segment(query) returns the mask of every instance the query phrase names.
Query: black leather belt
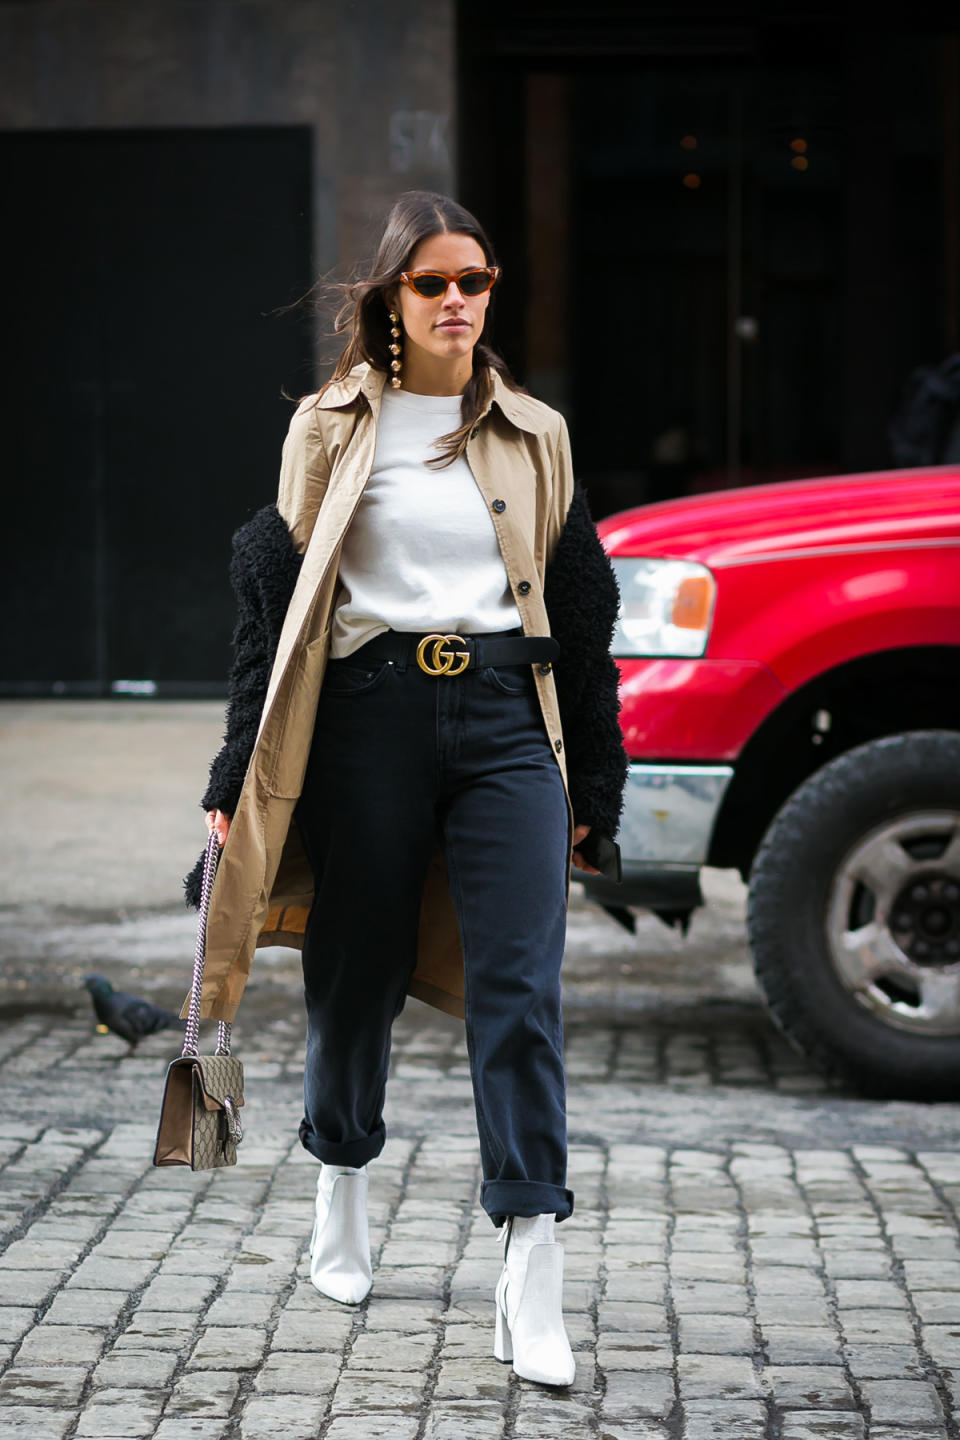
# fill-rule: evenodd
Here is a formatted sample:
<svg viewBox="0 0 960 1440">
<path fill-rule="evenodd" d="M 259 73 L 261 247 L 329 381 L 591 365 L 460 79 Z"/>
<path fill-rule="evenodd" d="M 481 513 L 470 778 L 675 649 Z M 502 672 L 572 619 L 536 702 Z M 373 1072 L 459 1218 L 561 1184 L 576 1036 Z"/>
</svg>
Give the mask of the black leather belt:
<svg viewBox="0 0 960 1440">
<path fill-rule="evenodd" d="M 409 665 L 415 664 L 427 675 L 452 677 L 471 669 L 539 664 L 546 670 L 559 657 L 559 643 L 553 637 L 528 637 L 509 632 L 473 636 L 434 632 L 426 635 L 395 631 L 386 631 L 374 637 L 349 658 L 362 655 Z"/>
</svg>

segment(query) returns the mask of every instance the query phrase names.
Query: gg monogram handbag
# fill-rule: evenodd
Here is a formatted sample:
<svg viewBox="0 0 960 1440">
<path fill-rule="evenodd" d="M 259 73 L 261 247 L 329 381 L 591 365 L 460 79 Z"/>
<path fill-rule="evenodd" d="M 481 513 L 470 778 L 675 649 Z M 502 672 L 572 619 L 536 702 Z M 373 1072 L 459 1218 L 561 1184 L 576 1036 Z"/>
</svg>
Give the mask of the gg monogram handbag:
<svg viewBox="0 0 960 1440">
<path fill-rule="evenodd" d="M 219 857 L 219 844 L 216 834 L 211 832 L 205 854 L 193 975 L 182 1054 L 168 1066 L 153 1162 L 154 1166 L 185 1165 L 196 1171 L 235 1164 L 243 1132 L 238 1110 L 244 1105 L 242 1062 L 231 1055 L 231 1025 L 220 1021 L 215 1055 L 201 1056 L 198 1052 L 199 1017 L 205 957 L 207 914 Z"/>
</svg>

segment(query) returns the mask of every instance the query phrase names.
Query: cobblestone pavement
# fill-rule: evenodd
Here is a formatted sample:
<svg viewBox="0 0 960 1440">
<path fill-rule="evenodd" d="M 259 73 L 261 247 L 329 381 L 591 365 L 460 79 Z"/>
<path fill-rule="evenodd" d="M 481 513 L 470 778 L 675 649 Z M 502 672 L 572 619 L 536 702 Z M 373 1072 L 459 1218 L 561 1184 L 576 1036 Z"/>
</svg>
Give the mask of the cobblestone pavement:
<svg viewBox="0 0 960 1440">
<path fill-rule="evenodd" d="M 478 1173 L 466 1058 L 459 1025 L 412 1003 L 398 1022 L 385 1152 L 371 1169 L 373 1243 L 380 1257 L 371 1299 L 354 1312 L 319 1297 L 309 1284 L 305 1260 L 315 1168 L 296 1143 L 302 1034 L 276 978 L 252 985 L 236 1041 L 247 1068 L 247 1135 L 236 1170 L 201 1175 L 148 1167 L 168 1035 L 154 1036 L 129 1057 L 122 1041 L 94 1034 L 88 1013 L 24 1013 L 4 1025 L 0 1069 L 8 1117 L 0 1127 L 0 1215 L 7 1243 L 0 1262 L 0 1437 L 237 1440 L 416 1440 L 582 1440 L 761 1440 L 955 1436 L 960 1380 L 960 1156 L 955 1151 L 957 1108 L 871 1104 L 829 1089 L 781 1044 L 742 982 L 740 1001 L 691 991 L 693 1002 L 649 1008 L 635 942 L 584 907 L 571 914 L 568 1050 L 575 1215 L 562 1227 L 567 1259 L 566 1310 L 579 1373 L 568 1395 L 524 1384 L 491 1358 L 492 1290 L 500 1258 L 494 1230 L 476 1204 Z M 607 995 L 598 973 L 605 948 L 608 975 L 630 967 Z"/>
<path fill-rule="evenodd" d="M 247 1073 L 246 1137 L 236 1169 L 198 1175 L 149 1167 L 165 1062 L 178 1050 L 171 1033 L 150 1037 L 133 1056 L 115 1037 L 96 1035 L 80 978 L 90 968 L 169 1005 L 180 1001 L 192 950 L 192 919 L 171 909 L 41 910 L 12 901 L 3 908 L 0 1032 L 0 1440 L 588 1440 L 960 1440 L 960 1106 L 872 1103 L 827 1085 L 785 1046 L 762 1011 L 746 960 L 740 886 L 718 875 L 686 941 L 645 917 L 635 939 L 574 897 L 567 955 L 567 1043 L 574 1215 L 564 1226 L 567 1317 L 579 1373 L 569 1394 L 526 1385 L 492 1359 L 492 1292 L 501 1259 L 494 1229 L 479 1209 L 476 1143 L 461 1025 L 412 1002 L 397 1023 L 386 1152 L 371 1168 L 372 1239 L 379 1259 L 371 1298 L 354 1311 L 322 1298 L 309 1285 L 306 1261 L 316 1166 L 296 1144 L 302 1041 L 295 956 L 261 952 L 234 1036 Z"/>
</svg>

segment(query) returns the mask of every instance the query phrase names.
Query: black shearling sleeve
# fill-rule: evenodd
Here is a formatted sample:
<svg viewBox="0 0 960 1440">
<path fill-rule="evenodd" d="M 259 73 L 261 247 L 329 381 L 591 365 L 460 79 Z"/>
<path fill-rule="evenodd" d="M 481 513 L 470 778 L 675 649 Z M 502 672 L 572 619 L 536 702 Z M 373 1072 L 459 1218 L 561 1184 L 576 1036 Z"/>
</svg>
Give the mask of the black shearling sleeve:
<svg viewBox="0 0 960 1440">
<path fill-rule="evenodd" d="M 568 785 L 576 825 L 585 824 L 611 837 L 617 834 L 628 764 L 619 723 L 619 671 L 609 652 L 618 613 L 619 593 L 616 578 L 593 523 L 584 489 L 577 483 L 559 539 L 545 573 L 544 598 L 552 634 L 561 647 L 554 669 L 567 763 Z"/>
<path fill-rule="evenodd" d="M 229 677 L 224 744 L 211 763 L 207 787 L 200 803 L 203 811 L 218 810 L 231 817 L 236 809 L 255 742 L 283 620 L 296 583 L 302 559 L 276 506 L 267 506 L 234 534 L 229 578 L 237 601 L 237 617 L 233 640 L 233 659 Z M 198 905 L 203 856 L 184 881 L 187 904 Z"/>
</svg>

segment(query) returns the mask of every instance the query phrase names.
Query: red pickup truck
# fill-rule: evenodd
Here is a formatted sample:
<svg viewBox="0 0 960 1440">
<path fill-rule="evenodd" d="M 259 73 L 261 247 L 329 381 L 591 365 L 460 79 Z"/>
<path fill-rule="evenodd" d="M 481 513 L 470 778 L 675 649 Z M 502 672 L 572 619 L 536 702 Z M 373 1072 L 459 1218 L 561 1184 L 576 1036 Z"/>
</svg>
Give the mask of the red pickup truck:
<svg viewBox="0 0 960 1440">
<path fill-rule="evenodd" d="M 624 865 L 623 886 L 590 876 L 587 893 L 612 909 L 636 904 L 681 919 L 699 903 L 701 866 L 737 867 L 749 885 L 749 935 L 757 976 L 776 1022 L 817 1065 L 867 1093 L 927 1098 L 960 1097 L 960 468 L 940 467 L 777 484 L 668 502 L 613 515 L 598 526 L 621 586 L 621 611 L 613 648 L 621 672 L 622 726 L 631 764 L 620 841 Z"/>
</svg>

